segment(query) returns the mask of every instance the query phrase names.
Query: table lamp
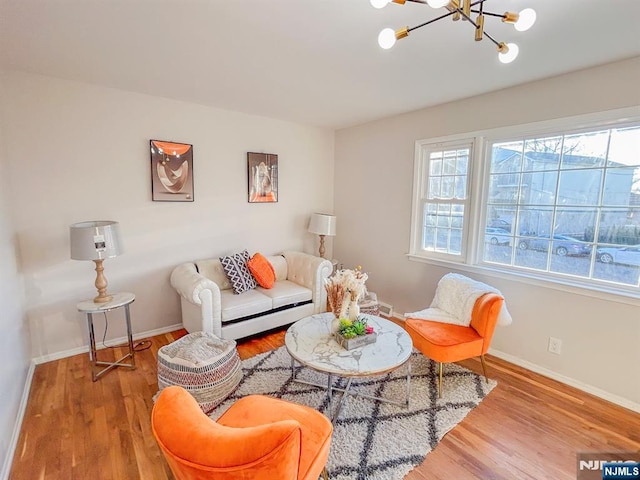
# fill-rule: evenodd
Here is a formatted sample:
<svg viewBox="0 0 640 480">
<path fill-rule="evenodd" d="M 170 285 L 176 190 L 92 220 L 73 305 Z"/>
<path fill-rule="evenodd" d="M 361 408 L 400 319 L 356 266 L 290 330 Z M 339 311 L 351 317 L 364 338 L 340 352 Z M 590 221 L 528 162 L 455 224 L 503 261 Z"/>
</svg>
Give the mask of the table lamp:
<svg viewBox="0 0 640 480">
<path fill-rule="evenodd" d="M 77 260 L 91 260 L 95 262 L 96 279 L 95 286 L 99 295 L 92 300 L 96 303 L 105 303 L 111 301 L 114 296 L 107 294 L 107 281 L 103 271 L 103 259 L 112 258 L 119 255 L 123 252 L 120 238 L 119 223 L 112 221 L 89 221 L 74 224 L 70 226 L 70 250 L 71 258 Z"/>
<path fill-rule="evenodd" d="M 333 215 L 318 213 L 313 213 L 310 220 L 308 230 L 311 233 L 319 235 L 320 239 L 319 256 L 324 258 L 325 251 L 324 238 L 326 235 L 333 236 L 336 234 L 336 217 Z"/>
</svg>

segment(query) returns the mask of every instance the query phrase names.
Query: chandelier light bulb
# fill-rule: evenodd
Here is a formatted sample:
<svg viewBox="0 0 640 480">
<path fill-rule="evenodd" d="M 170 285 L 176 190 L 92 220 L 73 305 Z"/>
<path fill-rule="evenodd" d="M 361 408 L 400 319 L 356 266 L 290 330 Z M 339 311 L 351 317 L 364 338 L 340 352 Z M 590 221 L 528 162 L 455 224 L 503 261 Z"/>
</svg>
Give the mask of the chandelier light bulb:
<svg viewBox="0 0 640 480">
<path fill-rule="evenodd" d="M 450 2 L 450 0 L 427 0 L 427 3 L 430 7 L 435 8 L 441 8 L 447 6 Z"/>
<path fill-rule="evenodd" d="M 515 60 L 519 52 L 519 48 L 516 44 L 512 43 L 506 44 L 507 50 L 506 52 L 499 52 L 498 57 L 500 62 L 507 64 Z"/>
<path fill-rule="evenodd" d="M 395 31 L 391 28 L 384 28 L 380 33 L 378 37 L 378 42 L 380 47 L 384 49 L 391 49 L 396 42 L 396 38 Z"/>
<path fill-rule="evenodd" d="M 385 7 L 391 0 L 370 0 L 371 5 L 375 8 L 380 9 Z"/>
<path fill-rule="evenodd" d="M 536 11 L 530 8 L 526 8 L 519 13 L 519 19 L 514 23 L 514 28 L 519 31 L 526 31 L 531 28 L 534 24 L 536 20 Z"/>
</svg>

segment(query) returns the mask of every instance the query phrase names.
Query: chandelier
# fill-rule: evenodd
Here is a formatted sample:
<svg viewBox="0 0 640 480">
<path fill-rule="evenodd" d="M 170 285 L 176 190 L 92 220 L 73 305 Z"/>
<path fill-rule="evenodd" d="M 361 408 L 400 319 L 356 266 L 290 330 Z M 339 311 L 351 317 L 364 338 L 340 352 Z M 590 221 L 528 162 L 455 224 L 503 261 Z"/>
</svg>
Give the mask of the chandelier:
<svg viewBox="0 0 640 480">
<path fill-rule="evenodd" d="M 502 22 L 513 24 L 517 31 L 527 31 L 536 21 L 536 12 L 530 8 L 525 9 L 518 13 L 506 12 L 501 14 L 484 11 L 484 4 L 486 0 L 372 0 L 369 1 L 376 8 L 382 8 L 390 3 L 403 4 L 407 2 L 426 4 L 433 8 L 445 8 L 448 12 L 440 16 L 411 28 L 406 27 L 396 30 L 387 27 L 381 31 L 378 37 L 378 42 L 381 48 L 389 49 L 395 44 L 397 40 L 408 36 L 410 32 L 445 18 L 450 17 L 455 21 L 462 19 L 467 21 L 475 27 L 475 40 L 479 41 L 486 37 L 497 46 L 499 60 L 503 63 L 511 63 L 517 56 L 520 48 L 514 43 L 498 42 L 484 30 L 484 22 L 485 16 L 501 18 Z M 475 20 L 471 18 L 471 14 L 477 14 Z"/>
</svg>

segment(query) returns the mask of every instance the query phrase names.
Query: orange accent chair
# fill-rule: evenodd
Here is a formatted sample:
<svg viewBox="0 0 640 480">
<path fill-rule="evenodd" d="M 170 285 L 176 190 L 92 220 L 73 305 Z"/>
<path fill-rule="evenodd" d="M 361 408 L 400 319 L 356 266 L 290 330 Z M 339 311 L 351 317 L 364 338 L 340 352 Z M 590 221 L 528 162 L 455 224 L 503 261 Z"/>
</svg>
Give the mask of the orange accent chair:
<svg viewBox="0 0 640 480">
<path fill-rule="evenodd" d="M 232 405 L 216 422 L 203 413 L 195 399 L 183 387 L 171 386 L 162 390 L 153 408 L 151 422 L 154 435 L 174 475 L 177 480 L 247 480 L 273 480 L 278 479 L 317 480 L 321 473 L 327 479 L 325 465 L 328 458 L 333 427 L 328 418 L 312 408 L 265 396 L 253 395 L 242 398 Z"/>
<path fill-rule="evenodd" d="M 405 322 L 405 328 L 411 337 L 415 348 L 434 361 L 438 362 L 438 392 L 440 399 L 442 395 L 443 364 L 480 356 L 486 381 L 488 381 L 484 354 L 488 351 L 504 299 L 503 297 L 494 293 L 486 293 L 478 298 L 474 305 L 471 316 L 471 322 L 469 327 L 413 318 L 407 318 Z"/>
</svg>

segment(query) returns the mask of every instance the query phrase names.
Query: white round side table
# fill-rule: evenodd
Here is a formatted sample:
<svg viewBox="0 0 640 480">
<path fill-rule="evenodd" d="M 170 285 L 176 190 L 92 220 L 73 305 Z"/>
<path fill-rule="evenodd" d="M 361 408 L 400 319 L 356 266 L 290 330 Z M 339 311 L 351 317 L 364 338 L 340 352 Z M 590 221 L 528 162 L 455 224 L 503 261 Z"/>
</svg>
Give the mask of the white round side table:
<svg viewBox="0 0 640 480">
<path fill-rule="evenodd" d="M 87 300 L 77 304 L 77 309 L 86 314 L 88 325 L 90 348 L 89 353 L 92 372 L 92 379 L 94 382 L 103 375 L 109 371 L 117 367 L 127 367 L 135 370 L 134 348 L 133 343 L 129 305 L 135 301 L 135 294 L 127 292 L 115 293 L 111 301 L 103 303 L 96 303 L 92 300 Z M 93 314 L 98 313 L 104 313 L 124 306 L 128 340 L 128 353 L 115 362 L 97 361 L 97 355 L 93 321 Z M 123 363 L 127 358 L 131 359 L 130 363 Z M 106 368 L 99 369 L 99 366 L 105 366 Z"/>
</svg>

